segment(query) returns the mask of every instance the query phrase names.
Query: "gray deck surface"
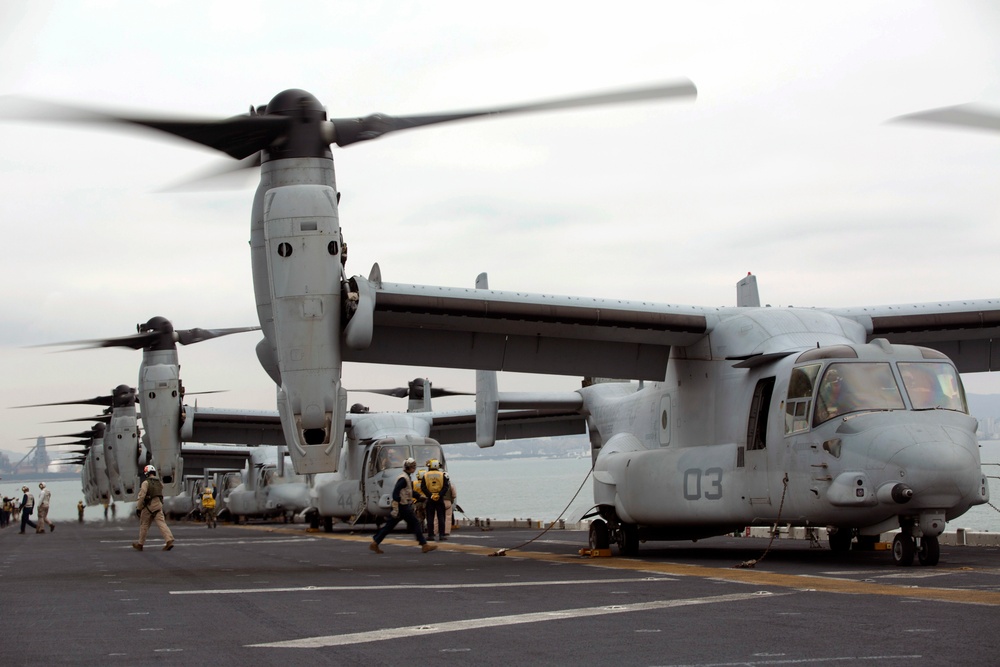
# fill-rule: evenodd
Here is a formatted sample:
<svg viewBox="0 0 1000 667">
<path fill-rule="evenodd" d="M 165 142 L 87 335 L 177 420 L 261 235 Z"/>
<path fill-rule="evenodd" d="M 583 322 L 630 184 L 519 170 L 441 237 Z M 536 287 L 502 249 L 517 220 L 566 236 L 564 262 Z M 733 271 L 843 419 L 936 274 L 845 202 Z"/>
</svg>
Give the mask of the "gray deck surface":
<svg viewBox="0 0 1000 667">
<path fill-rule="evenodd" d="M 895 567 L 888 552 L 833 553 L 802 541 L 780 540 L 753 570 L 732 567 L 763 554 L 767 539 L 726 537 L 692 542 L 642 544 L 639 558 L 582 558 L 587 536 L 580 531 L 550 531 L 526 547 L 490 558 L 498 549 L 515 547 L 539 534 L 535 529 L 458 530 L 436 552 L 421 553 L 412 537 L 399 531 L 384 542 L 384 556 L 368 551 L 372 528 L 309 534 L 302 525 L 262 524 L 209 530 L 197 523 L 173 523 L 176 548 L 164 553 L 155 526 L 142 554 L 129 547 L 138 530 L 135 520 L 106 524 L 59 523 L 55 533 L 19 535 L 15 525 L 0 531 L 0 591 L 6 630 L 0 643 L 2 665 L 324 665 L 536 665 L 822 665 L 997 664 L 1000 641 L 1000 548 L 943 546 L 938 567 Z"/>
</svg>

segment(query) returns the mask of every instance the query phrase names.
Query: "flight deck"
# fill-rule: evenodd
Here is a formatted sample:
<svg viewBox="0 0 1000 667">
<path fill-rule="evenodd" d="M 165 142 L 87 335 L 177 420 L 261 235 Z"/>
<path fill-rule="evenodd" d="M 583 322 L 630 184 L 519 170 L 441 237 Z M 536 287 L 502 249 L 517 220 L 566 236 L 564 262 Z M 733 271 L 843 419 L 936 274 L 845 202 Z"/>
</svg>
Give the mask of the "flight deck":
<svg viewBox="0 0 1000 667">
<path fill-rule="evenodd" d="M 398 530 L 383 543 L 383 556 L 368 550 L 374 527 L 335 526 L 332 533 L 310 532 L 301 524 L 265 523 L 208 530 L 200 523 L 174 522 L 175 549 L 163 552 L 160 539 L 149 539 L 143 553 L 131 549 L 138 527 L 133 520 L 108 523 L 60 523 L 54 533 L 19 535 L 15 524 L 0 532 L 0 590 L 5 610 L 4 665 L 72 664 L 133 665 L 160 664 L 264 665 L 313 664 L 415 665 L 608 664 L 650 665 L 903 664 L 996 665 L 996 626 L 1000 616 L 1000 547 L 942 545 L 938 567 L 897 567 L 885 551 L 836 553 L 803 540 L 774 540 L 755 537 L 718 537 L 695 542 L 641 544 L 639 558 L 580 556 L 588 535 L 582 531 L 462 527 L 434 552 L 422 553 L 411 535 Z"/>
</svg>

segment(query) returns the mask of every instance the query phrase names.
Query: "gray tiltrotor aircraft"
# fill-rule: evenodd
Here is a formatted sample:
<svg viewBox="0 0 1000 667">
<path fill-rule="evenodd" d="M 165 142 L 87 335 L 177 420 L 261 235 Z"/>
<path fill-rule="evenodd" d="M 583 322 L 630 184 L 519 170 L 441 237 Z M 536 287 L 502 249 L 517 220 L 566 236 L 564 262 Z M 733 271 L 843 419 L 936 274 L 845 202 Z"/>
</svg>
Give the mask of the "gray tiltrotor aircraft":
<svg viewBox="0 0 1000 667">
<path fill-rule="evenodd" d="M 287 90 L 246 116 L 216 121 L 186 121 L 48 108 L 49 117 L 142 125 L 207 145 L 262 170 L 251 219 L 251 255 L 258 314 L 264 337 L 257 349 L 260 362 L 274 380 L 284 438 L 298 473 L 337 472 L 347 419 L 346 393 L 340 382 L 343 361 L 478 369 L 476 440 L 483 447 L 493 443 L 501 410 L 522 408 L 571 413 L 590 432 L 594 462 L 594 501 L 601 520 L 593 524 L 591 541 L 598 546 L 612 541 L 631 555 L 643 540 L 696 539 L 750 525 L 827 526 L 833 549 L 870 546 L 881 532 L 899 528 L 893 547 L 895 562 L 935 564 L 939 557 L 938 538 L 948 522 L 989 497 L 959 372 L 991 371 L 1000 366 L 1000 352 L 991 345 L 1000 332 L 1000 310 L 995 299 L 847 308 L 762 308 L 752 275 L 740 283 L 736 307 L 699 307 L 489 290 L 483 276 L 475 290 L 383 282 L 378 264 L 365 276 L 346 277 L 330 143 L 345 146 L 398 130 L 469 118 L 696 94 L 692 84 L 683 84 L 472 112 L 395 117 L 382 115 L 329 120 L 316 98 L 300 90 Z M 491 370 L 647 381 L 647 385 L 601 381 L 564 394 L 500 393 Z"/>
</svg>

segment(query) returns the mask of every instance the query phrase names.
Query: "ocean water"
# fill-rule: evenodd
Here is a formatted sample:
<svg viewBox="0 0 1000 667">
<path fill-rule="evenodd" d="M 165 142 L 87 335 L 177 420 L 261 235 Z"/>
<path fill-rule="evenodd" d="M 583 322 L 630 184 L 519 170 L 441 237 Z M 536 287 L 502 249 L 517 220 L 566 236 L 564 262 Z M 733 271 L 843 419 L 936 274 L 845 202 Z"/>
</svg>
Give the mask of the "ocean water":
<svg viewBox="0 0 1000 667">
<path fill-rule="evenodd" d="M 509 458 L 505 459 L 456 459 L 448 461 L 448 469 L 457 491 L 457 503 L 464 512 L 459 517 L 505 520 L 522 519 L 549 522 L 562 517 L 569 523 L 578 521 L 593 503 L 589 458 L 569 459 Z M 52 492 L 51 521 L 77 521 L 76 504 L 82 497 L 78 479 L 46 482 Z M 949 530 L 963 528 L 974 531 L 1000 532 L 1000 511 L 989 505 L 979 505 L 948 524 Z M 1000 441 L 985 441 L 980 444 L 984 474 L 996 479 L 989 479 L 992 505 L 1000 507 Z M 38 495 L 37 482 L 9 482 L 0 480 L 0 494 L 20 498 L 22 484 L 28 484 L 37 499 Z M 135 503 L 117 503 L 117 515 L 120 520 L 132 517 Z M 103 507 L 97 506 L 85 509 L 85 521 L 103 521 Z"/>
</svg>

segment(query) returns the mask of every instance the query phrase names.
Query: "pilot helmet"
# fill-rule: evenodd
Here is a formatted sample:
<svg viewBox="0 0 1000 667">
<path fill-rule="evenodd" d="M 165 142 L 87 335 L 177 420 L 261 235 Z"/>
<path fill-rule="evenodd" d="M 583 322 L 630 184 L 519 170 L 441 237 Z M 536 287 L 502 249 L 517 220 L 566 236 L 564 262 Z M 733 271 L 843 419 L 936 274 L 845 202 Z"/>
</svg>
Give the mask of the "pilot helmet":
<svg viewBox="0 0 1000 667">
<path fill-rule="evenodd" d="M 438 470 L 440 467 L 440 462 L 436 459 L 432 459 L 428 461 L 427 466 L 430 470 Z"/>
<path fill-rule="evenodd" d="M 146 465 L 143 469 L 143 474 L 146 476 L 155 475 L 157 472 L 154 466 L 150 464 L 151 465 Z"/>
</svg>

